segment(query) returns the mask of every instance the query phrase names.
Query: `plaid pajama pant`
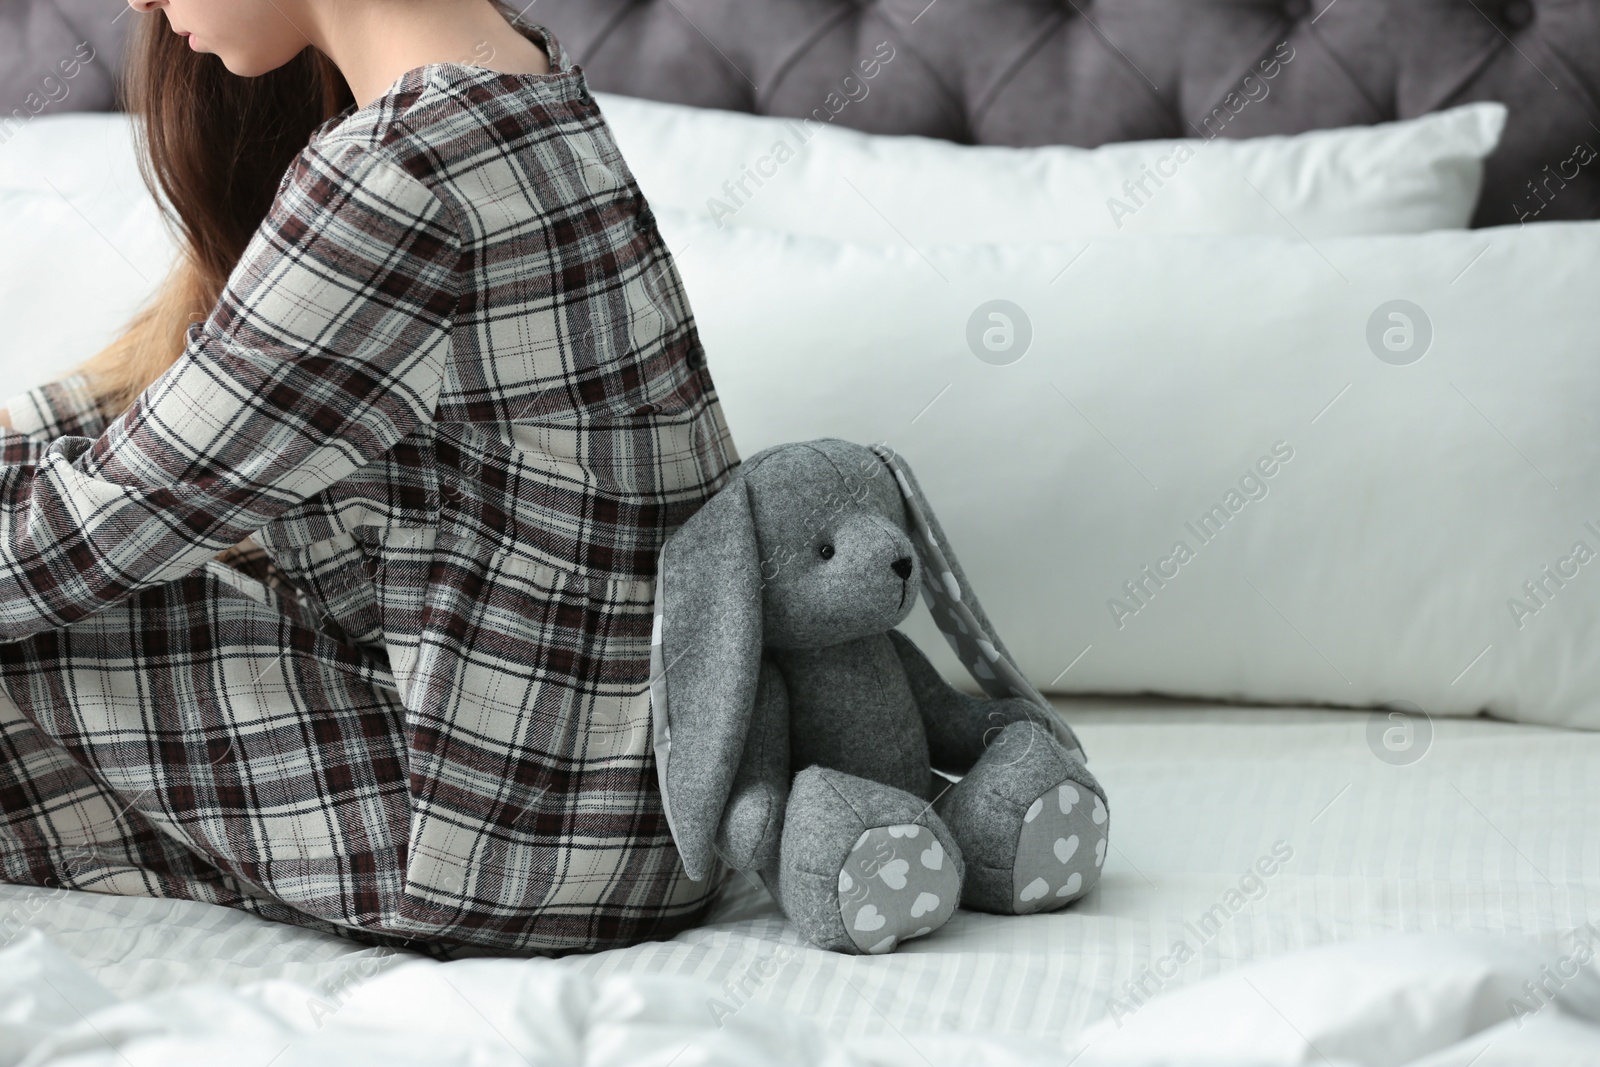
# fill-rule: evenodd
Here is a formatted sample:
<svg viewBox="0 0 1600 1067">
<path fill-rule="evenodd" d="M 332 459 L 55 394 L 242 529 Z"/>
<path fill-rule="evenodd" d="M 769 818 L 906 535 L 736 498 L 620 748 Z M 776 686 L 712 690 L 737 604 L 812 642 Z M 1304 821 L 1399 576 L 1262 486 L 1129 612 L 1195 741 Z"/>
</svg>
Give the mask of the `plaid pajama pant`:
<svg viewBox="0 0 1600 1067">
<path fill-rule="evenodd" d="M 656 556 L 664 539 L 725 482 L 737 460 L 675 266 L 578 70 L 543 29 L 519 26 L 550 54 L 550 75 L 509 75 L 447 62 L 409 70 L 380 99 L 325 124 L 297 160 L 208 319 L 191 325 L 180 361 L 114 421 L 103 417 L 81 378 L 44 386 L 9 402 L 14 431 L 0 433 L 0 880 L 199 900 L 375 942 L 446 954 L 588 950 L 669 935 L 699 920 L 718 886 L 687 880 L 664 817 L 652 754 L 648 684 Z"/>
</svg>

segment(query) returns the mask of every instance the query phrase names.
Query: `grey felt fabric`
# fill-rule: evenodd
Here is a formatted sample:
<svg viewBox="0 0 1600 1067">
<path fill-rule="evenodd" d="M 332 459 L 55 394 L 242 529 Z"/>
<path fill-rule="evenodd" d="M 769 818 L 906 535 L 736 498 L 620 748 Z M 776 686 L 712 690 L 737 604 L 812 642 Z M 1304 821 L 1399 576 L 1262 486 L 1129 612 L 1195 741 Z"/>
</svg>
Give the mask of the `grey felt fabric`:
<svg viewBox="0 0 1600 1067">
<path fill-rule="evenodd" d="M 779 865 L 763 874 L 765 883 L 801 935 L 817 946 L 851 954 L 890 952 L 899 942 L 932 932 L 950 918 L 959 897 L 964 866 L 950 832 L 921 798 L 897 789 L 821 767 L 811 767 L 795 775 Z"/>
<path fill-rule="evenodd" d="M 719 860 L 739 870 L 759 872 L 805 938 L 841 952 L 880 952 L 938 928 L 957 905 L 966 849 L 1004 875 L 1005 891 L 983 889 L 973 900 L 998 912 L 1062 906 L 1093 887 L 1100 865 L 1082 863 L 1094 849 L 1082 806 L 1026 820 L 1030 803 L 1066 783 L 1103 809 L 1104 793 L 1085 768 L 1077 739 L 1011 661 L 908 466 L 890 451 L 826 439 L 769 448 L 745 461 L 719 493 L 667 540 L 660 559 L 651 694 L 659 772 L 673 833 L 692 877 L 708 877 Z M 908 638 L 894 628 L 914 609 L 920 588 L 936 604 L 935 620 L 990 698 L 974 698 L 949 685 Z M 1054 855 L 1052 834 L 1088 844 L 1069 869 Z M 1009 885 L 1031 886 L 1044 876 L 1049 896 L 1031 890 L 1020 903 Z M 969 776 L 953 788 L 932 769 Z M 962 821 L 946 828 L 935 802 Z"/>
<path fill-rule="evenodd" d="M 896 629 L 887 634 L 897 652 L 915 703 L 923 710 L 922 720 L 931 764 L 938 771 L 960 775 L 978 761 L 995 733 L 1014 722 L 1029 721 L 1047 728 L 1068 751 L 1082 755 L 1076 739 L 1054 711 L 1028 700 L 1013 697 L 985 699 L 973 697 L 951 687 L 913 641 Z"/>
<path fill-rule="evenodd" d="M 913 696 L 895 646 L 883 633 L 820 648 L 780 650 L 775 658 L 789 684 L 791 755 L 796 766 L 826 765 L 927 798 L 930 762 L 929 748 L 919 706 Z"/>
<path fill-rule="evenodd" d="M 735 870 L 761 870 L 777 859 L 791 761 L 787 691 L 780 674 L 769 662 L 763 661 L 742 756 L 716 837 L 715 848 Z"/>
<path fill-rule="evenodd" d="M 1001 729 L 974 768 L 939 799 L 935 808 L 962 847 L 968 871 L 961 903 L 967 908 L 1002 914 L 1022 914 L 1061 906 L 1087 893 L 1098 880 L 1108 841 L 1109 819 L 1102 789 L 1085 767 L 1050 734 L 1033 723 L 1018 722 Z"/>
<path fill-rule="evenodd" d="M 743 474 L 737 474 L 674 535 L 670 552 L 664 549 L 658 570 L 658 601 L 666 591 L 665 606 L 658 606 L 653 639 L 651 697 L 657 735 L 656 753 L 674 837 L 688 875 L 697 882 L 710 875 L 715 834 L 739 767 L 762 668 L 761 586 L 754 529 Z M 671 701 L 672 715 L 663 714 L 670 690 L 682 689 L 682 698 Z"/>
</svg>

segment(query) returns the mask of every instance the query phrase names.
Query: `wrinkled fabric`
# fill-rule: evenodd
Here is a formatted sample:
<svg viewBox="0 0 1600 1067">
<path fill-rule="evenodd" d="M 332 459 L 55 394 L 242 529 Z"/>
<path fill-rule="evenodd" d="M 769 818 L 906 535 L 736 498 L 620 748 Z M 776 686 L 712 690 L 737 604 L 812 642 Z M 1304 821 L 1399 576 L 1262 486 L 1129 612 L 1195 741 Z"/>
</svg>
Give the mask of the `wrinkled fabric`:
<svg viewBox="0 0 1600 1067">
<path fill-rule="evenodd" d="M 549 75 L 518 75 L 447 62 L 407 70 L 381 98 L 328 120 L 285 174 L 275 201 L 206 320 L 190 324 L 181 359 L 116 420 L 100 417 L 81 378 L 35 390 L 9 404 L 15 429 L 0 440 L 0 870 L 5 881 L 203 900 L 384 942 L 515 952 L 596 948 L 672 933 L 701 915 L 716 884 L 687 882 L 662 813 L 650 743 L 647 687 L 655 559 L 663 540 L 722 484 L 737 461 L 677 271 L 578 69 L 544 30 L 522 27 L 551 57 Z M 283 581 L 269 586 L 213 557 L 252 536 Z"/>
</svg>

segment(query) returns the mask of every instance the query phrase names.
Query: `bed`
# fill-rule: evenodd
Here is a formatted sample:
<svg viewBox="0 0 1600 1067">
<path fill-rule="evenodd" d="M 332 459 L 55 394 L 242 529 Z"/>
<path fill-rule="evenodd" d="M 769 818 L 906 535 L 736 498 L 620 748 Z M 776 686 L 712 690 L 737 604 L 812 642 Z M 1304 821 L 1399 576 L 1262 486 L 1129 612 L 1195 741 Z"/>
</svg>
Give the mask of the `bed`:
<svg viewBox="0 0 1600 1067">
<path fill-rule="evenodd" d="M 1595 734 L 1477 719 L 1440 720 L 1427 756 L 1407 767 L 1377 761 L 1366 743 L 1367 716 L 1334 711 L 1081 699 L 1066 706 L 1119 810 L 1118 836 L 1099 891 L 1067 912 L 1014 920 L 961 912 L 942 933 L 885 958 L 844 957 L 800 945 L 762 890 L 734 881 L 712 922 L 675 940 L 552 961 L 405 961 L 394 955 L 204 905 L 0 888 L 11 931 L 18 916 L 67 959 L 50 978 L 85 1011 L 118 998 L 114 1038 L 133 1063 L 174 1063 L 186 1039 L 260 1064 L 293 1042 L 282 1063 L 319 1062 L 376 1033 L 408 1034 L 416 1008 L 449 1000 L 447 1034 L 486 1063 L 608 1063 L 811 1062 L 1057 1064 L 1068 1062 L 1086 1026 L 1102 1023 L 1080 1062 L 1337 1063 L 1594 1063 L 1598 1033 L 1573 1021 L 1600 1022 L 1600 982 L 1590 970 L 1557 988 L 1544 978 L 1585 945 L 1596 946 L 1600 865 L 1589 842 L 1600 808 L 1591 770 L 1600 754 Z M 0 975 L 12 1004 L 32 995 L 45 946 L 14 940 Z M 1192 1004 L 1161 1014 L 1159 994 L 1195 993 L 1239 975 L 1256 984 L 1216 990 L 1244 1031 Z M 89 1063 L 117 1060 L 82 1019 L 68 1013 L 50 1039 L 83 1049 Z M 1564 1028 L 1565 1059 L 1532 1054 L 1537 1027 Z M 519 973 L 566 990 L 554 1000 L 515 995 Z M 420 1050 L 388 1049 L 383 1062 L 446 1062 Z M 1420 982 L 1406 951 L 1421 957 L 1433 981 Z M 1531 1022 L 1506 1013 L 1511 998 L 1526 1003 Z M 1180 941 L 1194 952 L 1182 966 L 1168 963 Z M 785 1026 L 798 1029 L 781 1049 L 768 1044 Z M 1269 877 L 1255 865 L 1280 856 Z M 1320 958 L 1330 945 L 1353 956 Z M 1551 989 L 1530 997 L 1525 981 Z"/>
<path fill-rule="evenodd" d="M 1366 518 L 1402 542 L 1434 532 L 1396 526 L 1405 500 L 1426 513 L 1428 482 L 1458 484 L 1484 534 L 1431 571 L 1409 556 L 1389 572 L 1355 565 L 1374 552 L 1369 528 L 1336 529 L 1318 567 L 1268 562 L 1274 541 L 1308 545 L 1305 522 L 1330 520 L 1286 481 L 1200 563 L 1256 579 L 1233 596 L 1197 570 L 1111 631 L 1101 600 L 1149 554 L 1081 551 L 1091 582 L 1063 587 L 1048 614 L 995 547 L 973 551 L 982 529 L 955 535 L 1000 627 L 1076 730 L 1113 802 L 1114 832 L 1101 886 L 1067 911 L 1016 919 L 960 912 L 945 929 L 885 957 L 844 957 L 804 946 L 761 889 L 732 874 L 711 920 L 674 940 L 551 960 L 423 960 L 198 904 L 0 886 L 0 1063 L 939 1064 L 1600 1064 L 1600 793 L 1591 593 L 1561 591 L 1547 616 L 1514 619 L 1516 635 L 1472 628 L 1480 599 L 1505 630 L 1505 597 L 1580 531 L 1598 457 L 1570 439 L 1600 387 L 1572 361 L 1541 363 L 1540 346 L 1582 353 L 1599 324 L 1573 308 L 1600 261 L 1588 222 L 1600 214 L 1600 165 L 1580 164 L 1552 196 L 1533 191 L 1582 144 L 1600 143 L 1600 4 L 1591 0 L 1246 2 L 1149 0 L 824 3 L 798 0 L 544 0 L 530 12 L 572 49 L 619 125 L 648 130 L 656 113 L 630 115 L 625 97 L 801 120 L 836 94 L 830 125 L 965 145 L 1085 147 L 1196 136 L 1255 65 L 1289 41 L 1296 57 L 1213 138 L 1232 142 L 1421 118 L 1482 100 L 1505 104 L 1504 126 L 1457 223 L 1418 222 L 1406 236 L 1171 236 L 1159 260 L 1213 262 L 1221 240 L 1264 260 L 1250 284 L 1281 275 L 1298 312 L 1345 299 L 1322 265 L 1345 272 L 1357 310 L 1403 289 L 1463 333 L 1460 305 L 1485 305 L 1541 263 L 1540 283 L 1516 296 L 1546 330 L 1505 380 L 1489 376 L 1508 339 L 1487 317 L 1470 332 L 1493 335 L 1482 353 L 1446 335 L 1463 422 L 1432 418 L 1443 445 Z M 0 262 L 0 308 L 13 328 L 0 347 L 8 388 L 66 368 L 130 311 L 171 255 L 134 175 L 111 90 L 122 24 L 113 3 L 59 0 L 0 11 L 0 105 L 62 76 L 57 59 L 89 41 L 97 56 L 34 116 L 1 128 L 0 232 L 29 262 Z M 866 256 L 875 277 L 980 259 L 969 244 L 945 257 L 900 220 L 913 248 L 835 256 L 814 233 L 775 247 L 750 220 L 782 200 L 779 191 L 737 206 L 746 230 L 690 218 L 700 186 L 672 214 L 667 153 L 648 154 L 640 131 L 638 171 L 684 269 L 712 356 L 756 343 L 722 291 L 735 282 L 694 257 L 733 239 L 773 264 L 819 263 L 819 280 Z M 1270 437 L 1267 423 L 1214 448 L 1196 470 L 1149 459 L 1181 448 L 1127 437 L 1082 377 L 1072 395 L 1087 428 L 1059 464 L 1092 469 L 1060 496 L 1125 504 L 1139 527 L 1169 519 L 1144 507 L 1149 472 L 1194 515 Z M 1293 337 L 1317 388 L 1284 378 L 1237 410 L 1303 404 L 1292 437 L 1319 478 L 1377 479 L 1372 455 L 1340 473 L 1314 446 L 1348 454 L 1382 433 L 1378 408 L 1346 438 L 1319 439 L 1390 363 L 1313 351 L 1336 317 Z M 982 472 L 900 428 L 943 512 L 993 506 L 962 493 Z M 1193 269 L 1163 282 L 1139 254 L 1095 237 L 1100 279 L 1143 278 L 1174 317 Z M 1403 586 L 1367 616 L 1313 608 L 1312 590 L 1343 585 L 1367 601 Z M 1416 603 L 1462 624 L 1388 629 L 1378 622 Z M 72 271 L 99 280 L 95 308 L 66 283 L 35 292 L 29 279 Z M 758 402 L 758 376 L 728 365 L 728 405 Z M 1438 280 L 1398 287 L 1400 263 L 1448 262 Z M 886 39 L 897 57 L 870 79 L 856 63 Z M 1051 246 L 1066 274 L 1082 250 L 1064 237 Z M 709 170 L 750 162 L 742 142 Z M 812 432 L 774 413 L 769 433 Z M 1488 399 L 1514 395 L 1521 381 L 1529 410 Z M 1089 602 L 1082 620 L 1058 604 Z M 1500 512 L 1532 514 L 1523 530 Z"/>
</svg>

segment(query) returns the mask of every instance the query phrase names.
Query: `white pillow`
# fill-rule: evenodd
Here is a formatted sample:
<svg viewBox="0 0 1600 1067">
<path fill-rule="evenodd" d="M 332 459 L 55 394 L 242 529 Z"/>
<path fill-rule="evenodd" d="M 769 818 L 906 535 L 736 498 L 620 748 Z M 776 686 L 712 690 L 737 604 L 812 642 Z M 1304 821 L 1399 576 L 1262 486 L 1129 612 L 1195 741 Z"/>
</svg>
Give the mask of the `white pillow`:
<svg viewBox="0 0 1600 1067">
<path fill-rule="evenodd" d="M 0 393 L 0 403 L 23 389 L 61 376 L 112 340 L 164 276 L 174 257 L 175 245 L 138 173 L 128 118 L 118 114 L 73 114 L 38 118 L 22 126 L 0 152 Z"/>
<path fill-rule="evenodd" d="M 1600 360 L 1600 301 L 1594 300 L 1600 222 L 1355 238 L 1149 238 L 1075 245 L 894 247 L 844 244 L 663 214 L 736 444 L 744 457 L 775 443 L 825 436 L 891 444 L 911 462 L 998 629 L 1035 685 L 1053 691 L 1168 694 L 1273 703 L 1416 704 L 1429 713 L 1476 713 L 1600 728 Z M 910 631 L 953 682 L 971 684 L 922 611 Z"/>
<path fill-rule="evenodd" d="M 825 434 L 900 446 L 933 496 L 998 625 L 1035 683 L 1054 690 L 1155 691 L 1257 700 L 1412 701 L 1435 713 L 1489 709 L 1506 716 L 1598 726 L 1589 565 L 1571 560 L 1574 541 L 1600 548 L 1600 513 L 1581 510 L 1595 493 L 1599 383 L 1591 354 L 1600 314 L 1591 298 L 1600 237 L 1595 223 L 1365 239 L 1148 239 L 1020 248 L 855 246 L 714 225 L 664 213 L 740 450 Z M 111 338 L 171 261 L 172 244 L 135 175 L 123 116 L 66 116 L 30 122 L 0 154 L 0 399 L 61 374 Z M 1282 439 L 1296 454 L 1273 468 L 1266 499 L 1248 504 L 1137 613 L 1116 628 L 1105 602 L 1167 555 L 1173 541 Z M 1382 363 L 1367 350 L 1368 320 L 1379 304 L 1403 297 L 1429 308 L 1434 335 L 1427 357 L 1407 367 Z M 970 313 L 997 297 L 1027 306 L 1033 337 L 1028 355 L 1011 366 L 984 365 L 967 348 Z M 954 680 L 967 680 L 920 611 L 911 630 Z M 979 317 L 975 338 L 1003 342 L 1004 323 Z M 1379 317 L 1376 338 L 1403 341 L 1403 324 Z M 1556 591 L 1534 603 L 1522 585 L 1538 579 Z M 1579 571 L 1558 589 L 1542 565 Z"/>
<path fill-rule="evenodd" d="M 1499 103 L 1477 103 L 1401 122 L 1251 139 L 1197 139 L 1117 143 L 1098 148 L 965 146 L 929 138 L 867 134 L 810 120 L 779 119 L 596 94 L 624 156 L 652 205 L 697 213 L 723 226 L 756 226 L 836 239 L 879 243 L 1028 242 L 1162 234 L 1249 233 L 1307 237 L 1462 228 L 1470 221 L 1480 189 L 1484 159 L 1498 144 L 1507 109 Z"/>
<path fill-rule="evenodd" d="M 877 136 L 820 126 L 801 152 L 760 188 L 745 182 L 756 195 L 723 222 L 885 243 L 1046 239 L 1155 232 L 1292 232 L 1276 206 L 1310 237 L 1333 232 L 1407 231 L 1465 226 L 1481 181 L 1481 162 L 1498 140 L 1506 109 L 1485 102 L 1398 123 L 1259 139 L 1119 144 L 1096 149 L 966 147 L 926 138 Z M 38 118 L 17 131 L 0 157 L 0 278 L 0 386 L 30 385 L 63 373 L 111 340 L 170 265 L 175 249 L 137 173 L 130 120 L 120 114 L 70 114 Z M 804 123 L 598 94 L 619 143 L 653 205 L 705 212 L 705 199 L 761 160 L 780 136 L 797 145 Z M 1119 185 L 1174 154 L 1181 144 L 1200 148 L 1163 187 L 1117 227 L 1104 205 L 1111 196 L 1129 202 Z M 79 286 L 93 278 L 92 296 Z M 871 205 L 883 207 L 893 227 Z"/>
</svg>

